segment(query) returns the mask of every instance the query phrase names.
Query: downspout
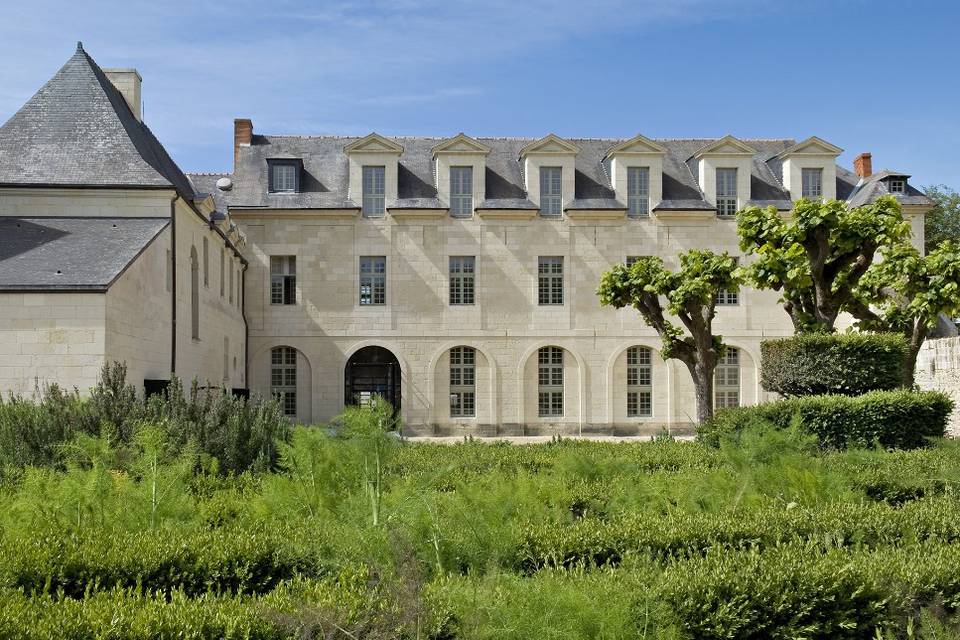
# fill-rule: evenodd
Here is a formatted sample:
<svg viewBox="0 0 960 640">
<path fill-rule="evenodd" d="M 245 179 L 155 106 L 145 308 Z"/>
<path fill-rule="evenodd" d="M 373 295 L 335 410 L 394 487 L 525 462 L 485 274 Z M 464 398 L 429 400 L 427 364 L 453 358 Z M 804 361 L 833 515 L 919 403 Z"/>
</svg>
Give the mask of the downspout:
<svg viewBox="0 0 960 640">
<path fill-rule="evenodd" d="M 178 192 L 171 200 L 170 208 L 171 222 L 171 302 L 171 362 L 170 366 L 171 378 L 176 374 L 177 325 L 177 312 L 176 243 L 176 202 L 181 198 Z"/>
<path fill-rule="evenodd" d="M 243 359 L 244 363 L 244 384 L 249 393 L 250 386 L 249 375 L 249 360 L 248 356 L 249 352 L 249 325 L 245 313 L 245 278 L 248 265 L 244 263 L 241 273 L 241 314 L 244 325 L 245 335 Z"/>
</svg>

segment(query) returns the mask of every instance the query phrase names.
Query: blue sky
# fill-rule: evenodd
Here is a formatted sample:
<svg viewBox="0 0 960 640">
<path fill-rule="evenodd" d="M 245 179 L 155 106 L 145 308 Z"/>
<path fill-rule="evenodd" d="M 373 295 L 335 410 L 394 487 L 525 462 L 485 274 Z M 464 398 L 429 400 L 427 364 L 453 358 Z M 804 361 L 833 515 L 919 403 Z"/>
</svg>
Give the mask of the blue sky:
<svg viewBox="0 0 960 640">
<path fill-rule="evenodd" d="M 592 2 L 490 0 L 473 3 L 439 0 L 299 2 L 280 0 L 224 2 L 34 2 L 6 5 L 0 25 L 0 122 L 14 113 L 71 55 L 78 39 L 101 66 L 134 66 L 143 77 L 145 119 L 184 170 L 223 171 L 232 168 L 232 118 L 251 117 L 257 132 L 279 134 L 365 134 L 373 130 L 388 135 L 498 135 L 596 137 L 631 136 L 639 132 L 650 137 L 821 137 L 847 150 L 839 160 L 848 167 L 857 152 L 872 151 L 875 170 L 886 166 L 911 173 L 915 184 L 945 183 L 960 190 L 960 81 L 959 2 L 695 0 L 603 0 Z"/>
</svg>

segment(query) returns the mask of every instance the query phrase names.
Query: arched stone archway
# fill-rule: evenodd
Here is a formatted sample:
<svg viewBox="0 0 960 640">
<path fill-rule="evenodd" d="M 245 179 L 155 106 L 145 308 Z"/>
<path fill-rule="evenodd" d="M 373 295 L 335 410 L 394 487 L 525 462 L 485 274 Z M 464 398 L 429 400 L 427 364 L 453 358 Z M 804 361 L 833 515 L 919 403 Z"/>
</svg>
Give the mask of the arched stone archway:
<svg viewBox="0 0 960 640">
<path fill-rule="evenodd" d="M 397 413 L 401 411 L 402 391 L 402 379 L 400 363 L 396 355 L 387 348 L 376 345 L 370 345 L 358 349 L 348 358 L 344 370 L 344 405 L 365 405 L 376 396 L 380 396 L 392 405 Z"/>
</svg>

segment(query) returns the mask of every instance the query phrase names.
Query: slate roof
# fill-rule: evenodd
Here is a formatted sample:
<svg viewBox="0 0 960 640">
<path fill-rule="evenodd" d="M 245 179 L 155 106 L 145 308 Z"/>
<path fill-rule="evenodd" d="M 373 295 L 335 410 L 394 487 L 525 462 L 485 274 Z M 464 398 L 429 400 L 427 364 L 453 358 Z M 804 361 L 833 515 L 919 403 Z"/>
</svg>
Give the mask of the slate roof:
<svg viewBox="0 0 960 640">
<path fill-rule="evenodd" d="M 121 94 L 106 77 L 100 68 L 78 43 L 77 51 L 50 80 L 16 113 L 0 129 L 0 185 L 31 185 L 106 186 L 148 188 L 175 187 L 182 196 L 192 200 L 195 195 L 189 181 L 146 125 L 136 119 Z"/>
<path fill-rule="evenodd" d="M 870 176 L 854 187 L 848 199 L 851 206 L 859 206 L 873 202 L 878 198 L 884 195 L 892 195 L 903 205 L 931 205 L 930 199 L 919 190 L 908 184 L 905 193 L 889 193 L 886 178 L 895 177 L 908 178 L 907 174 L 889 170 L 883 170 Z"/>
<path fill-rule="evenodd" d="M 0 217 L 0 290 L 104 291 L 170 222 L 166 218 L 50 217 Z"/>
</svg>

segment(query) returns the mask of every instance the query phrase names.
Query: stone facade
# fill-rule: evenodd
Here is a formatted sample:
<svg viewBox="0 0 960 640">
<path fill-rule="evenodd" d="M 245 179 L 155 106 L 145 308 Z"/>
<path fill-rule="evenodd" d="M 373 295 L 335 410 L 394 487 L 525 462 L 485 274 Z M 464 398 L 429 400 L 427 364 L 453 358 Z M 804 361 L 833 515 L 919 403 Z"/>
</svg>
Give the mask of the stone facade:
<svg viewBox="0 0 960 640">
<path fill-rule="evenodd" d="M 960 435 L 960 337 L 932 339 L 925 342 L 919 354 L 915 374 L 915 382 L 921 389 L 941 391 L 950 396 L 955 404 L 954 410 L 951 416 L 948 428 L 950 434 L 954 436 Z"/>
</svg>

